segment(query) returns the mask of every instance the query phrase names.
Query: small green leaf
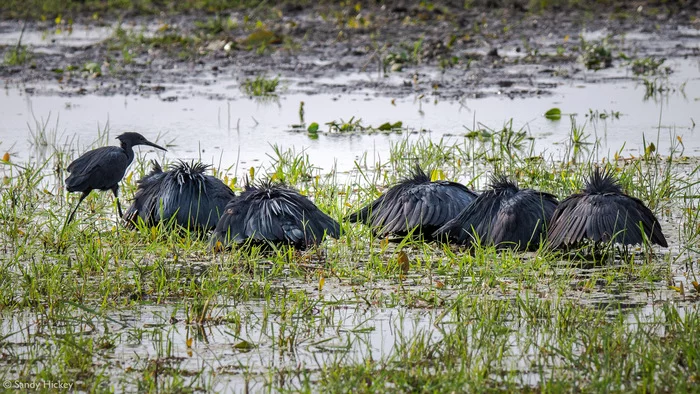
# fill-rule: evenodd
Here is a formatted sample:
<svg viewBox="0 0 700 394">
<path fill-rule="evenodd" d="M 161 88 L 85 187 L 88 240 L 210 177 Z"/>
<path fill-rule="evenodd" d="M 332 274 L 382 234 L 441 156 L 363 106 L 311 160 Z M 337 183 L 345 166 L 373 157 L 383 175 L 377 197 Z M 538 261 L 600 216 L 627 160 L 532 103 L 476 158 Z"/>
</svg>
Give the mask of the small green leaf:
<svg viewBox="0 0 700 394">
<path fill-rule="evenodd" d="M 387 122 L 386 122 L 377 127 L 378 130 L 383 131 L 388 131 L 392 129 L 392 127 L 391 123 Z"/>
<path fill-rule="evenodd" d="M 556 108 L 552 108 L 546 112 L 544 116 L 548 119 L 553 120 L 560 120 L 561 118 L 561 111 L 560 109 L 555 107 Z"/>
<path fill-rule="evenodd" d="M 645 149 L 645 154 L 646 156 L 650 156 L 652 154 L 656 151 L 656 148 L 654 143 L 650 143 Z"/>
<path fill-rule="evenodd" d="M 472 131 L 466 134 L 465 133 L 465 137 L 469 139 L 474 139 L 480 136 L 478 131 Z"/>
<path fill-rule="evenodd" d="M 243 351 L 249 351 L 255 348 L 256 346 L 253 344 L 245 340 L 238 343 L 233 346 L 234 348 Z"/>
<path fill-rule="evenodd" d="M 308 130 L 309 133 L 317 133 L 319 128 L 319 124 L 316 122 L 314 122 L 309 125 L 307 130 Z"/>
<path fill-rule="evenodd" d="M 402 128 L 402 121 L 398 121 L 396 122 L 392 125 L 391 126 L 392 129 L 398 129 Z"/>
</svg>

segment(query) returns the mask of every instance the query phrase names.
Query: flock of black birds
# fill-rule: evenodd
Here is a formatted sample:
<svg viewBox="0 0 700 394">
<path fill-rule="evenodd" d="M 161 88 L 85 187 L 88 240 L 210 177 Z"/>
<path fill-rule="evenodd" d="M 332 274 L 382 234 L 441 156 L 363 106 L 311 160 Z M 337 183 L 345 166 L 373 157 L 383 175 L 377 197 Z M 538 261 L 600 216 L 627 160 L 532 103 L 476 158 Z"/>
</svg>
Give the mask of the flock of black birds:
<svg viewBox="0 0 700 394">
<path fill-rule="evenodd" d="M 626 195 L 611 173 L 595 168 L 582 191 L 559 202 L 555 195 L 530 189 L 523 189 L 503 175 L 494 176 L 489 189 L 478 195 L 462 184 L 446 181 L 432 181 L 419 167 L 410 176 L 391 188 L 373 202 L 344 219 L 369 225 L 376 236 L 419 236 L 426 240 L 434 240 L 470 246 L 480 245 L 521 250 L 537 250 L 545 241 L 551 248 L 567 248 L 585 243 L 634 245 L 650 242 L 664 247 L 668 246 L 657 219 L 641 200 Z M 337 239 L 342 233 L 339 223 L 320 210 L 306 197 L 283 185 L 267 182 L 247 186 L 239 196 L 218 178 L 205 174 L 207 165 L 181 162 L 165 172 L 155 161 L 152 171 L 138 182 L 138 187 L 132 204 L 124 215 L 118 200 L 118 185 L 134 157 L 133 146 L 146 145 L 165 150 L 137 133 L 130 132 L 119 135 L 121 147 L 109 146 L 88 151 L 68 166 L 67 191 L 83 193 L 66 220 L 66 226 L 70 223 L 79 205 L 92 190 L 111 190 L 115 196 L 120 217 L 133 227 L 140 221 L 150 226 L 163 222 L 173 222 L 187 228 L 213 232 L 212 243 L 228 246 L 235 244 L 287 244 L 301 249 L 320 243 L 326 235 Z"/>
</svg>

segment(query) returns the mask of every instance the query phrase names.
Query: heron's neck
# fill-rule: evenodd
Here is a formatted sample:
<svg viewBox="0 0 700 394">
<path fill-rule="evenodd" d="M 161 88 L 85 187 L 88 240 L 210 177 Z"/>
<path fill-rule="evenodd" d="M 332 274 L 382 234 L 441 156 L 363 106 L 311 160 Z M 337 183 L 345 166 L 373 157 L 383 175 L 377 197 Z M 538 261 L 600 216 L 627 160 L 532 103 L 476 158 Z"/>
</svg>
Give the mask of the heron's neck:
<svg viewBox="0 0 700 394">
<path fill-rule="evenodd" d="M 125 152 L 127 156 L 128 161 L 130 164 L 135 155 L 134 154 L 133 147 L 132 145 L 128 143 L 122 142 L 121 147 Z"/>
</svg>

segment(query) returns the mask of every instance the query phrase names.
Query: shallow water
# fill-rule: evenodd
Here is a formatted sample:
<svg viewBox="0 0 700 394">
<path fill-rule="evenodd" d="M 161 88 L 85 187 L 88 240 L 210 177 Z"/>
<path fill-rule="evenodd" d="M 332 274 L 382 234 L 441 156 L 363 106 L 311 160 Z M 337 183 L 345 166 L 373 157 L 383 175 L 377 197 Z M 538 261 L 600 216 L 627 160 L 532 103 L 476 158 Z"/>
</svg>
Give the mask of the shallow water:
<svg viewBox="0 0 700 394">
<path fill-rule="evenodd" d="M 20 162 L 39 153 L 32 146 L 30 128 L 35 129 L 36 120 L 48 123 L 48 138 L 58 144 L 77 141 L 82 150 L 94 143 L 99 130 L 109 123 L 110 139 L 125 131 L 138 131 L 152 139 L 173 144 L 165 155 L 169 160 L 197 158 L 233 172 L 268 162 L 272 144 L 307 152 L 312 163 L 328 172 L 335 163 L 340 171 L 352 170 L 356 161 L 366 153 L 370 162 L 388 159 L 391 143 L 423 134 L 434 140 L 444 137 L 461 139 L 468 129 L 487 127 L 497 130 L 512 119 L 514 130 L 523 129 L 534 137 L 535 153 L 556 159 L 564 158 L 572 121 L 565 115 L 558 121 L 547 120 L 543 115 L 550 108 L 559 106 L 564 114 L 575 114 L 577 125 L 584 124 L 588 142 L 599 141 L 599 157 L 610 157 L 621 148 L 623 154 L 639 155 L 643 148 L 643 137 L 656 144 L 659 152 L 665 155 L 678 136 L 682 138 L 686 156 L 700 154 L 700 138 L 693 122 L 700 121 L 697 111 L 700 98 L 700 62 L 696 59 L 673 59 L 666 62 L 674 71 L 665 83 L 673 90 L 645 99 L 645 88 L 642 83 L 616 77 L 616 71 L 595 74 L 596 78 L 604 78 L 604 82 L 588 83 L 578 81 L 562 82 L 549 94 L 533 97 L 503 97 L 497 93 L 483 98 L 465 98 L 460 101 L 439 101 L 429 97 L 390 98 L 377 93 L 329 94 L 304 94 L 305 89 L 301 81 L 286 81 L 286 88 L 276 101 L 247 98 L 235 82 L 222 80 L 208 86 L 173 86 L 162 95 L 136 96 L 60 95 L 60 90 L 50 95 L 30 95 L 31 86 L 7 86 L 0 96 L 0 150 L 8 151 Z M 361 118 L 363 125 L 378 126 L 383 123 L 401 121 L 407 129 L 400 133 L 367 135 L 359 133 L 337 134 L 322 133 L 317 140 L 310 139 L 305 132 L 291 132 L 291 126 L 299 123 L 299 104 L 305 102 L 305 122 L 319 122 L 322 131 L 327 129 L 326 122 Z M 591 119 L 589 111 L 620 112 L 619 118 Z M 373 78 L 363 74 L 340 76 L 338 83 L 352 85 L 356 78 Z M 392 76 L 391 82 L 402 83 L 400 79 Z"/>
<path fill-rule="evenodd" d="M 35 52 L 42 53 L 56 54 L 66 50 L 65 48 L 89 46 L 100 42 L 112 35 L 114 29 L 110 26 L 94 26 L 75 24 L 70 26 L 62 25 L 58 25 L 51 29 L 43 30 L 26 29 L 22 34 L 22 23 L 18 21 L 14 29 L 0 32 L 0 45 L 16 45 L 21 35 L 21 44 L 31 46 Z"/>
<path fill-rule="evenodd" d="M 254 387 L 262 382 L 261 378 L 269 369 L 303 367 L 318 371 L 329 361 L 340 358 L 345 362 L 361 362 L 368 358 L 379 359 L 390 355 L 397 343 L 410 339 L 419 332 L 429 333 L 432 340 L 438 340 L 442 335 L 431 327 L 440 311 L 435 310 L 415 311 L 358 307 L 354 304 L 333 306 L 319 305 L 323 312 L 314 311 L 311 316 L 292 316 L 291 321 L 273 317 L 263 323 L 264 303 L 248 302 L 237 307 L 217 307 L 211 314 L 215 317 L 226 317 L 232 313 L 243 317 L 241 326 L 231 323 L 184 324 L 187 316 L 181 307 L 162 305 L 141 306 L 137 309 L 112 311 L 109 320 L 97 319 L 80 311 L 75 315 L 57 317 L 55 327 L 46 326 L 44 316 L 27 313 L 4 316 L 0 321 L 2 332 L 9 333 L 2 343 L 11 348 L 14 354 L 21 356 L 36 352 L 35 344 L 57 341 L 60 345 L 62 336 L 79 335 L 96 339 L 104 335 L 112 336 L 114 346 L 108 353 L 109 363 L 123 367 L 112 371 L 113 377 L 122 377 L 145 361 L 158 359 L 194 374 L 204 368 L 208 374 L 222 374 L 214 388 L 243 388 L 248 378 Z M 289 338 L 291 345 L 283 345 L 277 342 L 282 338 Z"/>
<path fill-rule="evenodd" d="M 269 370 L 309 370 L 313 376 L 319 374 L 325 365 L 339 361 L 343 364 L 362 363 L 369 359 L 380 360 L 391 356 L 398 347 L 420 335 L 429 343 L 436 343 L 459 324 L 472 324 L 468 322 L 457 322 L 453 312 L 443 314 L 441 309 L 378 308 L 353 302 L 325 304 L 336 297 L 344 298 L 341 293 L 332 290 L 321 293 L 320 302 L 307 315 L 301 316 L 273 312 L 280 307 L 253 301 L 214 308 L 208 321 L 202 325 L 185 323 L 187 316 L 182 306 L 162 305 L 142 305 L 136 309 L 120 309 L 110 311 L 108 320 L 79 310 L 69 315 L 58 315 L 48 319 L 43 315 L 28 312 L 1 316 L 0 328 L 5 335 L 2 346 L 18 358 L 35 357 L 53 346 L 66 346 L 62 339 L 90 338 L 99 344 L 102 338 L 110 338 L 112 346 L 92 362 L 110 364 L 109 374 L 124 387 L 134 388 L 133 375 L 154 360 L 177 369 L 183 378 L 209 382 L 215 390 L 242 390 L 247 387 L 261 389 L 265 386 Z M 546 350 L 554 342 L 553 333 L 537 329 L 535 337 L 530 337 L 532 321 L 509 316 L 506 320 L 502 366 L 518 373 L 518 380 L 525 385 L 539 385 L 543 372 L 533 368 L 542 358 L 550 360 Z M 662 321 L 663 312 L 658 303 L 667 298 L 663 291 L 651 297 L 647 296 L 635 306 L 618 305 L 609 298 L 597 306 L 609 309 L 612 320 L 620 313 L 632 332 L 636 326 Z M 675 309 L 681 316 L 697 308 L 697 304 L 680 305 Z M 592 294 L 581 299 L 584 304 L 596 305 L 599 298 Z M 478 348 L 483 340 L 474 329 L 474 337 L 467 338 Z M 663 325 L 659 325 L 658 335 L 663 336 Z M 5 379 L 17 379 L 11 372 Z M 219 318 L 225 319 L 216 323 L 210 322 Z M 473 316 L 476 325 L 480 316 Z M 556 363 L 546 368 L 557 368 Z M 73 344 L 79 349 L 83 344 Z M 504 377 L 494 376 L 497 381 Z M 291 373 L 289 379 L 296 380 Z"/>
</svg>

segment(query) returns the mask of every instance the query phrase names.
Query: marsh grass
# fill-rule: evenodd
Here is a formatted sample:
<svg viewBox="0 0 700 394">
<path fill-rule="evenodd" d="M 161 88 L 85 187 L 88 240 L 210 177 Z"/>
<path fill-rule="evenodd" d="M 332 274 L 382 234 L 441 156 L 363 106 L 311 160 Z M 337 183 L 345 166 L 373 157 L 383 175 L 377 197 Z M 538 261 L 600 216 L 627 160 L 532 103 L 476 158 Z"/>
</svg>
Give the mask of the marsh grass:
<svg viewBox="0 0 700 394">
<path fill-rule="evenodd" d="M 252 79 L 246 79 L 241 86 L 242 90 L 247 94 L 254 97 L 276 96 L 276 91 L 280 81 L 279 76 L 272 78 L 268 78 L 264 75 L 260 75 Z"/>
<path fill-rule="evenodd" d="M 8 66 L 20 66 L 25 64 L 31 61 L 33 57 L 31 52 L 23 45 L 19 45 L 13 48 L 12 48 L 5 53 L 4 58 L 4 64 Z"/>
<path fill-rule="evenodd" d="M 598 41 L 591 41 L 585 40 L 583 36 L 579 36 L 580 44 L 578 49 L 580 53 L 579 60 L 587 69 L 596 71 L 602 69 L 611 67 L 613 59 L 612 53 L 613 47 L 610 43 L 612 36 L 610 36 Z"/>
<path fill-rule="evenodd" d="M 634 75 L 667 75 L 672 72 L 671 68 L 667 66 L 665 67 L 661 67 L 664 63 L 666 59 L 664 58 L 647 57 L 643 58 L 637 58 L 630 61 L 631 69 Z"/>
<path fill-rule="evenodd" d="M 651 151 L 639 157 L 616 156 L 599 160 L 596 144 L 575 161 L 534 152 L 527 133 L 508 124 L 499 129 L 480 125 L 474 137 L 433 139 L 411 135 L 393 145 L 389 156 L 381 161 L 365 156 L 349 173 L 323 172 L 306 152 L 271 146 L 268 163 L 234 174 L 235 178 L 278 179 L 299 190 L 337 220 L 379 195 L 419 163 L 440 178 L 460 181 L 477 190 L 484 189 L 495 169 L 512 175 L 521 185 L 553 193 L 562 197 L 579 190 L 593 165 L 612 167 L 628 192 L 650 204 L 670 237 L 670 249 L 634 248 L 626 255 L 591 261 L 545 249 L 523 254 L 480 246 L 470 251 L 408 237 L 393 243 L 375 237 L 366 226 L 343 223 L 343 236 L 301 253 L 286 247 L 268 249 L 255 246 L 214 254 L 206 236 L 164 223 L 152 228 L 140 225 L 133 232 L 117 225 L 112 196 L 93 192 L 63 235 L 58 235 L 75 196 L 66 199 L 57 169 L 88 148 L 79 142 L 48 144 L 53 151 L 46 158 L 21 164 L 3 163 L 0 200 L 0 304 L 3 360 L 0 365 L 3 378 L 26 382 L 36 380 L 76 382 L 78 390 L 200 391 L 229 389 L 267 391 L 402 391 L 692 391 L 700 369 L 698 295 L 692 284 L 700 240 L 697 198 L 700 193 L 700 163 L 684 155 L 680 138 L 668 154 Z M 151 164 L 140 155 L 120 188 L 125 205 Z M 41 134 L 54 132 L 41 121 Z M 99 144 L 110 134 L 105 126 Z M 566 141 L 571 152 L 575 138 Z"/>
</svg>

